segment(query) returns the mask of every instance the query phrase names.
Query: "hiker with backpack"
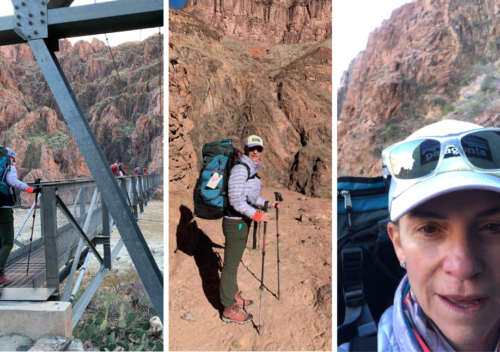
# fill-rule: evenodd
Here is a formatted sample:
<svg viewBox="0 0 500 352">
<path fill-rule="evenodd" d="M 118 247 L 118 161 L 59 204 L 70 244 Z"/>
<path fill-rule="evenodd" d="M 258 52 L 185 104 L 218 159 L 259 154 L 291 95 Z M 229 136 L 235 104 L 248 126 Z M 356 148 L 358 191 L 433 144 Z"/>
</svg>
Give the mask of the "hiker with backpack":
<svg viewBox="0 0 500 352">
<path fill-rule="evenodd" d="M 252 320 L 253 316 L 245 312 L 244 308 L 252 307 L 253 301 L 242 298 L 237 283 L 237 270 L 247 242 L 251 220 L 269 222 L 271 214 L 258 212 L 254 206 L 259 207 L 264 206 L 266 200 L 260 197 L 262 186 L 257 171 L 262 165 L 260 158 L 264 148 L 262 139 L 254 135 L 246 138 L 244 152 L 231 169 L 228 185 L 228 193 L 229 205 L 222 224 L 225 239 L 224 262 L 221 276 L 220 289 L 221 302 L 224 307 L 222 322 L 244 324 Z M 279 208 L 280 202 L 271 202 L 269 208 Z"/>
<path fill-rule="evenodd" d="M 118 168 L 121 174 L 120 176 L 128 176 L 128 172 L 126 171 L 124 163 L 119 163 L 118 166 Z"/>
<path fill-rule="evenodd" d="M 115 177 L 119 177 L 120 176 L 118 168 L 118 165 L 115 163 L 111 165 L 111 170 L 113 174 Z"/>
<path fill-rule="evenodd" d="M 14 151 L 11 148 L 0 146 L 0 293 L 2 287 L 9 284 L 10 280 L 5 273 L 5 265 L 14 244 L 14 212 L 12 208 L 15 204 L 15 194 L 12 189 L 24 191 L 29 193 L 40 192 L 40 186 L 33 188 L 18 180 L 16 167 L 12 164 L 16 162 Z"/>
<path fill-rule="evenodd" d="M 393 304 L 381 316 L 377 329 L 366 304 L 366 285 L 361 284 L 354 288 L 354 280 L 343 287 L 347 304 L 346 321 L 358 327 L 358 336 L 339 347 L 340 351 L 499 351 L 500 330 L 500 195 L 500 128 L 488 128 L 461 121 L 445 120 L 422 128 L 403 141 L 387 148 L 382 152 L 384 178 L 388 191 L 388 208 L 390 216 L 387 226 L 388 237 L 392 243 L 400 266 L 406 273 L 393 295 Z M 352 247 L 341 253 L 343 269 L 346 280 L 353 280 L 364 259 L 363 253 L 374 255 L 364 247 L 360 250 Z M 360 216 L 367 217 L 356 206 L 349 191 L 344 191 L 346 216 L 342 221 L 352 227 Z M 344 340 L 340 333 L 348 330 L 339 328 L 339 341 Z M 379 232 L 377 244 L 385 240 Z M 359 232 L 356 240 L 363 240 Z M 378 297 L 381 301 L 387 297 Z"/>
</svg>

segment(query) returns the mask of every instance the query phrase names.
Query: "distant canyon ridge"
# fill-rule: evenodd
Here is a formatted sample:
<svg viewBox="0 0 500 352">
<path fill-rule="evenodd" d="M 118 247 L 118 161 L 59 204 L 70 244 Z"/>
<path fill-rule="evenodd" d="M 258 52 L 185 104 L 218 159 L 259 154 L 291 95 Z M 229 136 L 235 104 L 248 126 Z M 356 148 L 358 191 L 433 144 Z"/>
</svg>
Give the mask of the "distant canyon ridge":
<svg viewBox="0 0 500 352">
<path fill-rule="evenodd" d="M 112 49 L 117 68 L 113 63 L 109 50 L 103 42 L 95 38 L 91 42 L 79 41 L 73 45 L 67 40 L 59 40 L 60 49 L 56 54 L 66 76 L 109 163 L 123 162 L 130 174 L 137 165 L 152 170 L 163 166 L 163 100 L 164 86 L 159 84 L 162 73 L 163 38 L 155 35 L 141 42 L 127 42 Z M 18 176 L 26 182 L 39 178 L 43 180 L 56 180 L 72 178 L 91 177 L 89 170 L 46 82 L 29 46 L 23 45 L 0 46 L 0 143 L 12 148 L 16 153 Z"/>
<path fill-rule="evenodd" d="M 500 0 L 415 0 L 393 11 L 390 19 L 385 21 L 370 34 L 366 49 L 353 59 L 343 76 L 337 91 L 338 121 L 338 176 L 377 176 L 382 174 L 381 150 L 403 139 L 424 126 L 443 119 L 454 119 L 476 123 L 486 126 L 500 126 L 500 97 L 498 93 L 500 88 Z"/>
<path fill-rule="evenodd" d="M 171 194 L 190 192 L 194 186 L 202 160 L 201 150 L 204 143 L 230 138 L 241 151 L 247 136 L 254 134 L 263 137 L 265 149 L 262 155 L 263 167 L 259 170 L 264 186 L 283 186 L 310 196 L 330 198 L 332 194 L 332 84 L 331 80 L 332 36 L 331 1 L 321 0 L 260 2 L 256 0 L 244 1 L 189 0 L 182 10 L 169 9 L 169 176 Z"/>
</svg>

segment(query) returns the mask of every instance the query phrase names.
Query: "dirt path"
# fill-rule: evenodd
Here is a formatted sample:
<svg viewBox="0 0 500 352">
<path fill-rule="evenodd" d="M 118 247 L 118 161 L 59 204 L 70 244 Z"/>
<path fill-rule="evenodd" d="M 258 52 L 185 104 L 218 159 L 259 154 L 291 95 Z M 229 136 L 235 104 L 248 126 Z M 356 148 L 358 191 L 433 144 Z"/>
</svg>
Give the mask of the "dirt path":
<svg viewBox="0 0 500 352">
<path fill-rule="evenodd" d="M 194 225 L 188 224 L 193 215 L 189 208 L 179 204 L 192 204 L 184 201 L 186 195 L 170 193 L 169 245 L 169 350 L 196 350 L 200 351 L 221 350 L 332 350 L 332 298 L 331 291 L 332 269 L 332 232 L 331 228 L 332 208 L 331 200 L 309 198 L 289 190 L 268 188 L 263 191 L 263 197 L 274 199 L 274 191 L 280 191 L 285 201 L 280 212 L 280 278 L 281 300 L 277 300 L 277 267 L 275 210 L 267 229 L 263 309 L 263 336 L 258 336 L 260 283 L 262 256 L 261 249 L 251 250 L 253 229 L 251 229 L 247 245 L 238 272 L 238 283 L 244 298 L 252 299 L 255 305 L 247 310 L 254 317 L 252 322 L 245 325 L 223 324 L 220 318 L 222 310 L 219 298 L 219 280 L 223 257 L 224 238 L 221 226 L 222 220 L 210 221 L 198 219 Z M 186 312 L 193 312 L 197 321 L 188 322 L 180 318 Z M 302 214 L 302 221 L 297 220 Z"/>
</svg>

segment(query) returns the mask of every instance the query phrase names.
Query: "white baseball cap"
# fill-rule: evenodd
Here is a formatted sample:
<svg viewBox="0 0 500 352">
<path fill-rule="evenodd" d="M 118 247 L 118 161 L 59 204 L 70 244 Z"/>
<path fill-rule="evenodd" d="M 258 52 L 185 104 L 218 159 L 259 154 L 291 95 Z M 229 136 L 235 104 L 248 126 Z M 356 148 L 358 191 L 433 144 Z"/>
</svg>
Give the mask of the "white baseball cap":
<svg viewBox="0 0 500 352">
<path fill-rule="evenodd" d="M 260 146 L 263 148 L 263 142 L 261 137 L 255 135 L 251 135 L 246 139 L 245 146 L 249 147 Z"/>
<path fill-rule="evenodd" d="M 7 153 L 8 156 L 13 158 L 13 162 L 16 162 L 15 155 L 14 151 L 11 149 L 12 148 L 6 147 Z"/>
<path fill-rule="evenodd" d="M 444 159 L 436 171 L 436 175 L 421 181 L 417 181 L 409 187 L 393 177 L 391 179 L 389 194 L 389 207 L 391 220 L 396 221 L 413 209 L 434 198 L 457 191 L 470 190 L 482 190 L 500 192 L 500 172 L 496 172 L 488 173 L 473 171 L 469 165 L 463 160 L 464 156 L 454 158 Z M 424 137 L 442 137 L 484 128 L 480 125 L 454 120 L 443 120 L 443 121 L 429 125 L 417 131 L 408 137 L 406 141 L 421 139 Z"/>
</svg>

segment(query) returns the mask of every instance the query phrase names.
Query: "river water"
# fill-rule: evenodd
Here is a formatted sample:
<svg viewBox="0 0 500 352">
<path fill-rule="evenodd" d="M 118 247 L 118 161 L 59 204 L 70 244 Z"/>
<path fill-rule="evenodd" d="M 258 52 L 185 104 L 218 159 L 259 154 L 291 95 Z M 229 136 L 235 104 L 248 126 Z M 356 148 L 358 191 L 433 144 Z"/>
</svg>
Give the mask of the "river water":
<svg viewBox="0 0 500 352">
<path fill-rule="evenodd" d="M 163 258 L 164 254 L 163 246 L 163 201 L 150 201 L 145 209 L 138 222 L 139 227 L 148 245 L 159 268 L 163 272 L 164 270 L 164 262 Z M 112 269 L 123 271 L 129 270 L 134 267 L 134 266 L 125 245 L 124 244 L 112 266 Z M 98 262 L 92 254 L 87 268 L 94 274 L 99 270 L 100 266 Z M 111 235 L 111 251 L 115 247 L 120 238 L 119 235 L 118 230 L 116 226 Z M 103 254 L 102 246 L 98 246 L 98 250 L 101 255 Z"/>
</svg>

